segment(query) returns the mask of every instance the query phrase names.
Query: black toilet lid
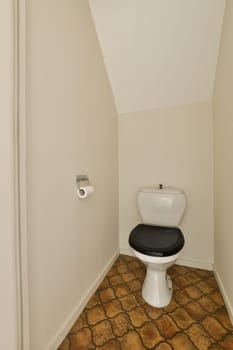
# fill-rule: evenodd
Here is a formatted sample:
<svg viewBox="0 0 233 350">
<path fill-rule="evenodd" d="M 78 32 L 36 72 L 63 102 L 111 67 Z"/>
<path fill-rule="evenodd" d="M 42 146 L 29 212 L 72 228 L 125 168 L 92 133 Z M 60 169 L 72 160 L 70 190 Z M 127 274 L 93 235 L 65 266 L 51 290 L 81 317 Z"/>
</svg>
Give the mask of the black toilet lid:
<svg viewBox="0 0 233 350">
<path fill-rule="evenodd" d="M 164 227 L 148 225 L 142 224 L 138 224 L 131 232 L 129 238 L 129 245 L 134 249 L 139 252 L 146 255 L 155 256 L 170 256 L 175 254 L 179 252 L 183 248 L 184 244 L 184 237 L 180 229 L 175 227 Z"/>
</svg>

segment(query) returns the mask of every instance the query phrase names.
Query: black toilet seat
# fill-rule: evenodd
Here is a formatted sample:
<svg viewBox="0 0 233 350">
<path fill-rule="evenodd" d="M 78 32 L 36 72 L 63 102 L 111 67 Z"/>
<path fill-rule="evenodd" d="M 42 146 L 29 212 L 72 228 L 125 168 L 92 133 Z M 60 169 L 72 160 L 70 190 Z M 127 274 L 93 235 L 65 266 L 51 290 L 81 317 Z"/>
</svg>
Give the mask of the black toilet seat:
<svg viewBox="0 0 233 350">
<path fill-rule="evenodd" d="M 153 256 L 163 257 L 164 256 L 171 256 L 179 252 L 183 248 L 184 244 L 184 237 L 182 232 L 179 228 L 175 227 L 164 227 L 148 225 L 142 224 L 138 224 L 131 232 L 129 238 L 129 244 L 132 248 L 141 253 L 146 255 Z"/>
</svg>

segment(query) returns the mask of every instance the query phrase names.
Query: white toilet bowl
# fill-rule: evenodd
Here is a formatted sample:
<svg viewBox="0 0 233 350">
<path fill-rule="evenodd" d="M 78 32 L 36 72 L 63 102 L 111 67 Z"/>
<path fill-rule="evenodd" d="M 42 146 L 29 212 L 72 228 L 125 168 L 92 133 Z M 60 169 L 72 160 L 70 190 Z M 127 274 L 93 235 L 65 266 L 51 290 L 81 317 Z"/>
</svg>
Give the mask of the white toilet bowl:
<svg viewBox="0 0 233 350">
<path fill-rule="evenodd" d="M 170 303 L 172 295 L 172 282 L 170 278 L 167 273 L 167 269 L 172 266 L 179 257 L 181 253 L 181 251 L 171 256 L 160 257 L 150 256 L 141 253 L 133 249 L 132 250 L 135 256 L 139 259 L 145 264 L 147 268 L 146 275 L 142 288 L 142 295 L 145 301 L 149 304 L 155 307 L 161 308 L 166 306 Z"/>
</svg>

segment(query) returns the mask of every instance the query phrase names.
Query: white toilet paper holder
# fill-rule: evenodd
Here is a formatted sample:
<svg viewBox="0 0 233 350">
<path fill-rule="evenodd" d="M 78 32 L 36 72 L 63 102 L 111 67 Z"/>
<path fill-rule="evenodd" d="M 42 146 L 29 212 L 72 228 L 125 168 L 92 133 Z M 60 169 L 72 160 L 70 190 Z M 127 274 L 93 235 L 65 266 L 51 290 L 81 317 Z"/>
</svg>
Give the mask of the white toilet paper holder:
<svg viewBox="0 0 233 350">
<path fill-rule="evenodd" d="M 78 188 L 79 192 L 83 192 L 82 191 L 80 183 L 83 182 L 85 182 L 85 185 L 88 186 L 89 186 L 90 182 L 89 181 L 89 177 L 88 179 L 87 175 L 77 175 L 76 177 L 76 181 Z"/>
</svg>

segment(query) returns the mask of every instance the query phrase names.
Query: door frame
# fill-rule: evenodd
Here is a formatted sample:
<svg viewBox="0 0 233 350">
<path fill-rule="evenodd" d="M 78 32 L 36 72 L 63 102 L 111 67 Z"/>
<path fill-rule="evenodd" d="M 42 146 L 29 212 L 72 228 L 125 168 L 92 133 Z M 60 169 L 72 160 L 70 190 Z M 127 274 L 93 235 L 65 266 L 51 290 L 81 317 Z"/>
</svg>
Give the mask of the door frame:
<svg viewBox="0 0 233 350">
<path fill-rule="evenodd" d="M 15 141 L 15 170 L 16 224 L 17 268 L 17 278 L 18 286 L 17 290 L 18 302 L 18 326 L 19 350 L 30 350 L 29 323 L 29 299 L 28 260 L 28 246 L 27 223 L 27 187 L 26 164 L 26 0 L 14 0 L 14 76 L 15 80 L 14 93 L 14 106 Z"/>
</svg>

